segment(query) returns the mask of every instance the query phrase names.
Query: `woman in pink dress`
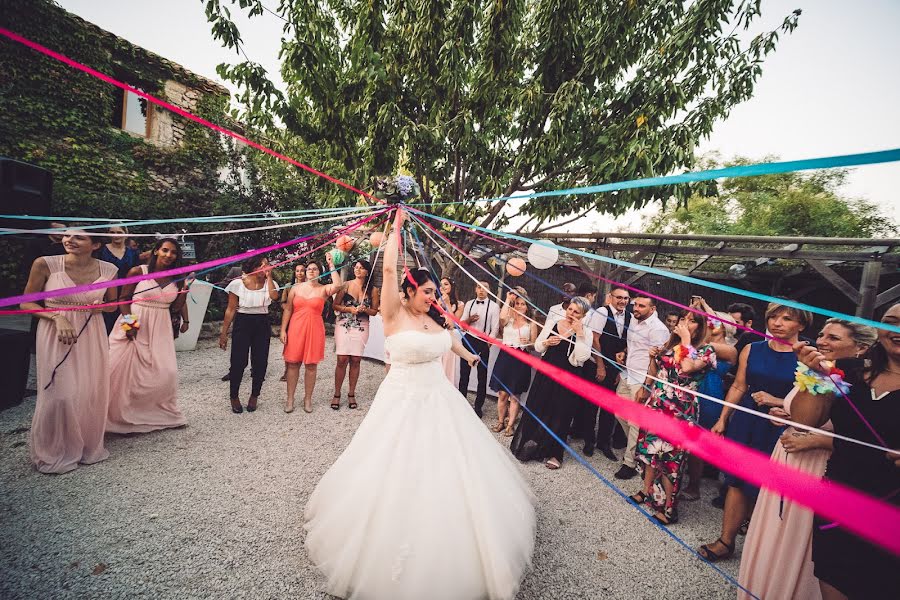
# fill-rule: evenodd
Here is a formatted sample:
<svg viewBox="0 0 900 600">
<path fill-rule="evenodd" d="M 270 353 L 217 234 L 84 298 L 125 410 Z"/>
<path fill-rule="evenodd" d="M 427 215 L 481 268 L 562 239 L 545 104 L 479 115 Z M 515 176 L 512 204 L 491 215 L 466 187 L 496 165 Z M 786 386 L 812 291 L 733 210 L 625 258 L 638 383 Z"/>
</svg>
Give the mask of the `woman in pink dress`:
<svg viewBox="0 0 900 600">
<path fill-rule="evenodd" d="M 369 335 L 369 318 L 379 312 L 380 290 L 371 286 L 371 265 L 367 260 L 357 259 L 353 266 L 354 279 L 346 283 L 336 295 L 333 308 L 337 317 L 334 330 L 335 350 L 337 357 L 332 409 L 339 410 L 342 386 L 349 367 L 348 409 L 358 408 L 355 393 L 360 371 L 361 360 Z"/>
<path fill-rule="evenodd" d="M 814 575 L 812 558 L 813 512 L 763 487 L 759 494 L 743 549 L 739 578 L 739 583 L 757 597 L 805 600 L 818 600 L 822 598 L 818 579 Z M 832 438 L 819 434 L 804 432 L 788 426 L 773 450 L 771 459 L 819 476 L 824 476 L 827 462 L 832 450 Z M 829 361 L 859 356 L 878 339 L 876 329 L 833 318 L 828 320 L 817 338 L 816 347 Z M 783 408 L 772 408 L 769 414 L 789 418 L 791 402 L 797 391 L 796 386 L 784 399 Z M 752 597 L 740 590 L 737 596 L 743 600 Z M 830 420 L 822 429 L 832 430 Z"/>
<path fill-rule="evenodd" d="M 304 389 L 304 412 L 312 413 L 312 396 L 315 385 L 318 364 L 324 358 L 325 332 L 322 314 L 326 298 L 338 292 L 342 286 L 341 277 L 335 268 L 331 254 L 326 254 L 326 258 L 331 275 L 332 284 L 322 285 L 319 280 L 321 273 L 320 267 L 314 262 L 309 263 L 306 270 L 307 280 L 291 289 L 283 312 L 280 338 L 284 346 L 283 355 L 287 368 L 287 398 L 284 410 L 288 413 L 293 412 L 297 384 L 299 380 L 299 369 L 301 364 L 305 366 Z"/>
<path fill-rule="evenodd" d="M 104 460 L 108 457 L 103 441 L 108 399 L 108 343 L 104 321 L 97 313 L 116 310 L 115 305 L 101 309 L 82 309 L 34 313 L 39 318 L 36 341 L 37 400 L 29 438 L 31 459 L 36 468 L 43 473 L 64 473 L 77 468 L 78 464 L 90 464 Z M 65 255 L 39 257 L 34 261 L 25 290 L 25 294 L 115 280 L 118 269 L 113 265 L 93 258 L 92 254 L 100 249 L 100 240 L 79 229 L 68 229 L 62 238 Z M 50 298 L 45 301 L 46 308 L 57 309 L 115 301 L 115 288 L 108 288 Z M 38 310 L 42 308 L 37 302 L 21 303 L 22 310 Z"/>
<path fill-rule="evenodd" d="M 110 383 L 110 398 L 105 431 L 119 434 L 147 432 L 186 424 L 185 418 L 177 404 L 178 374 L 170 309 L 179 313 L 186 302 L 186 294 L 181 293 L 183 281 L 174 281 L 169 277 L 161 277 L 123 286 L 122 298 L 132 303 L 120 305 L 122 315 L 134 314 L 140 327 L 126 335 L 123 317 L 119 317 L 109 337 Z M 175 239 L 166 238 L 158 241 L 152 250 L 149 264 L 136 266 L 127 273 L 131 276 L 177 268 L 181 261 L 181 248 Z M 181 324 L 180 332 L 186 332 L 190 323 L 186 321 Z"/>
<path fill-rule="evenodd" d="M 454 314 L 457 319 L 461 319 L 464 306 L 459 300 L 455 290 L 455 283 L 447 277 L 443 277 L 440 281 L 440 288 L 441 302 L 444 309 Z M 451 351 L 447 351 L 442 357 L 442 361 L 447 378 L 455 385 L 457 385 L 458 376 L 459 358 Z M 450 335 L 460 340 L 459 333 L 455 328 L 450 330 Z"/>
</svg>

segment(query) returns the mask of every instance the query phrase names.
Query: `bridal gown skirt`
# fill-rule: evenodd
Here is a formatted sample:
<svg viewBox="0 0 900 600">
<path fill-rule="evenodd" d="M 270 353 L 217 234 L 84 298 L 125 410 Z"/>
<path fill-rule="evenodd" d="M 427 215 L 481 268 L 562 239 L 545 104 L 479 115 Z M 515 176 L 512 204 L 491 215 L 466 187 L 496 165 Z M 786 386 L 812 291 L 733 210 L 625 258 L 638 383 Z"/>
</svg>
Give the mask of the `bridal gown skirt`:
<svg viewBox="0 0 900 600">
<path fill-rule="evenodd" d="M 341 598 L 399 600 L 512 599 L 531 560 L 535 531 L 534 497 L 507 450 L 499 445 L 444 374 L 441 356 L 450 346 L 449 334 L 406 331 L 391 336 L 385 341 L 392 358 L 392 368 L 381 385 L 366 417 L 346 449 L 322 478 L 311 495 L 305 511 L 306 547 L 311 559 L 327 577 L 327 592 Z"/>
</svg>

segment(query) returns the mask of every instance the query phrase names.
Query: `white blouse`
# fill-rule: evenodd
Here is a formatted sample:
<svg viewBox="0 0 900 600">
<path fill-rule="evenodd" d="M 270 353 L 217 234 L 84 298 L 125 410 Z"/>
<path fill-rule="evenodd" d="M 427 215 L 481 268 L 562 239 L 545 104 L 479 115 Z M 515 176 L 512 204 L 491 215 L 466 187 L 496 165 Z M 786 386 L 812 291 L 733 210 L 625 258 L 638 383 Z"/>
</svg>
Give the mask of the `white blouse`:
<svg viewBox="0 0 900 600">
<path fill-rule="evenodd" d="M 567 351 L 569 363 L 573 366 L 580 367 L 587 361 L 591 354 L 591 344 L 586 340 L 593 339 L 593 334 L 589 328 L 584 327 L 584 335 L 577 335 L 574 342 Z M 548 319 L 534 344 L 535 350 L 543 354 L 547 349 L 546 341 L 553 333 L 553 328 L 558 322 Z M 571 344 L 566 338 L 559 343 L 564 344 Z"/>
<path fill-rule="evenodd" d="M 265 282 L 260 290 L 251 290 L 246 287 L 241 278 L 231 281 L 226 287 L 226 292 L 233 293 L 239 298 L 237 312 L 244 314 L 267 314 L 269 306 L 272 301 L 269 295 L 268 286 Z"/>
</svg>

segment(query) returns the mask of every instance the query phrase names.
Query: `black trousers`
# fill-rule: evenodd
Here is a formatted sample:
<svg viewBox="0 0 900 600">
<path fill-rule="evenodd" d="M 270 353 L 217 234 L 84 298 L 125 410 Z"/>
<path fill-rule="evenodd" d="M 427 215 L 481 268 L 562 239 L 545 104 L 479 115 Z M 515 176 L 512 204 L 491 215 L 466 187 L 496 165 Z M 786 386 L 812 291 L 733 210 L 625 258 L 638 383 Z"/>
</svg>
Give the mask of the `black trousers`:
<svg viewBox="0 0 900 600">
<path fill-rule="evenodd" d="M 252 385 L 251 396 L 259 396 L 267 368 L 268 357 L 271 335 L 271 331 L 268 314 L 251 314 L 237 313 L 234 318 L 232 332 L 230 374 L 230 398 L 238 398 L 240 386 L 245 369 L 248 363 L 248 354 L 250 359 Z"/>
<path fill-rule="evenodd" d="M 489 358 L 490 348 L 488 343 L 470 336 L 465 336 L 463 343 L 464 347 L 468 346 L 471 351 L 479 355 L 481 359 L 477 366 L 477 388 L 476 397 L 474 405 L 476 409 L 480 409 L 483 405 L 485 400 L 488 380 L 487 373 L 487 366 Z M 467 396 L 469 382 L 470 378 L 471 368 L 465 360 L 460 359 L 459 385 L 459 390 L 462 395 Z"/>
<path fill-rule="evenodd" d="M 614 414 L 601 409 L 595 404 L 582 398 L 574 420 L 574 427 L 575 437 L 583 439 L 586 447 L 598 447 L 610 448 L 612 435 L 617 422 Z M 588 360 L 581 368 L 581 378 L 596 384 L 596 363 Z M 607 376 L 600 385 L 615 392 L 616 384 L 616 375 L 620 372 L 607 364 Z"/>
</svg>

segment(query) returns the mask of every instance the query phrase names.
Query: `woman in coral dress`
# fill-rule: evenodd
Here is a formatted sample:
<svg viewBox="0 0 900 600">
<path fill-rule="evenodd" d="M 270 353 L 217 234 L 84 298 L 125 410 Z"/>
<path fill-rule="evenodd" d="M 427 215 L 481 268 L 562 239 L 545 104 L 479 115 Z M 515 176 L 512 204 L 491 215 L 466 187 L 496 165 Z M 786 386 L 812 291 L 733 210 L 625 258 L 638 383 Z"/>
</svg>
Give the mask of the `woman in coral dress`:
<svg viewBox="0 0 900 600">
<path fill-rule="evenodd" d="M 115 305 L 101 309 L 82 309 L 34 313 L 39 319 L 36 342 L 37 400 L 29 438 L 31 459 L 36 468 L 43 473 L 64 473 L 77 468 L 78 464 L 93 464 L 109 457 L 103 443 L 108 397 L 108 343 L 104 321 L 97 313 L 116 310 Z M 118 268 L 91 256 L 100 248 L 100 240 L 81 230 L 69 229 L 61 238 L 66 255 L 39 257 L 34 261 L 25 290 L 25 294 L 115 280 Z M 45 302 L 46 308 L 59 309 L 115 301 L 115 288 L 108 288 L 48 298 Z M 41 310 L 41 305 L 35 302 L 21 303 L 21 308 L 27 310 Z"/>
<path fill-rule="evenodd" d="M 326 298 L 338 292 L 342 287 L 341 275 L 335 270 L 332 256 L 326 253 L 326 259 L 331 274 L 332 284 L 322 285 L 319 280 L 321 273 L 320 267 L 314 262 L 308 263 L 306 271 L 307 281 L 292 287 L 284 308 L 280 337 L 284 346 L 283 355 L 287 369 L 287 398 L 284 411 L 288 413 L 293 412 L 300 365 L 303 364 L 305 369 L 304 386 L 304 411 L 308 413 L 312 412 L 312 396 L 315 385 L 318 364 L 324 358 L 325 332 L 322 314 Z"/>
<path fill-rule="evenodd" d="M 126 335 L 123 317 L 119 317 L 109 339 L 110 379 L 110 400 L 107 415 L 106 432 L 123 434 L 138 433 L 186 425 L 186 419 L 177 404 L 178 372 L 170 308 L 180 312 L 187 296 L 182 293 L 183 281 L 174 281 L 168 276 L 123 286 L 121 298 L 133 301 L 120 307 L 122 315 L 134 314 L 140 327 Z M 149 265 L 136 266 L 128 272 L 130 276 L 177 268 L 181 261 L 181 248 L 175 239 L 167 238 L 158 241 L 152 250 Z M 189 323 L 185 321 L 181 326 L 182 333 L 188 329 Z"/>
<path fill-rule="evenodd" d="M 759 494 L 742 553 L 739 578 L 739 583 L 756 597 L 813 600 L 822 599 L 819 581 L 815 576 L 812 558 L 812 545 L 814 512 L 763 487 Z M 820 434 L 810 433 L 788 427 L 782 435 L 771 456 L 772 461 L 789 465 L 818 476 L 824 476 L 827 463 L 832 451 L 832 438 Z M 877 331 L 873 328 L 837 319 L 829 319 L 817 338 L 816 346 L 825 358 L 831 361 L 861 356 L 877 339 Z M 770 414 L 790 418 L 791 404 L 797 392 L 796 386 L 784 399 L 783 408 L 772 408 Z M 738 599 L 749 599 L 751 595 L 739 590 Z M 829 420 L 822 428 L 829 431 L 833 430 Z"/>
</svg>

